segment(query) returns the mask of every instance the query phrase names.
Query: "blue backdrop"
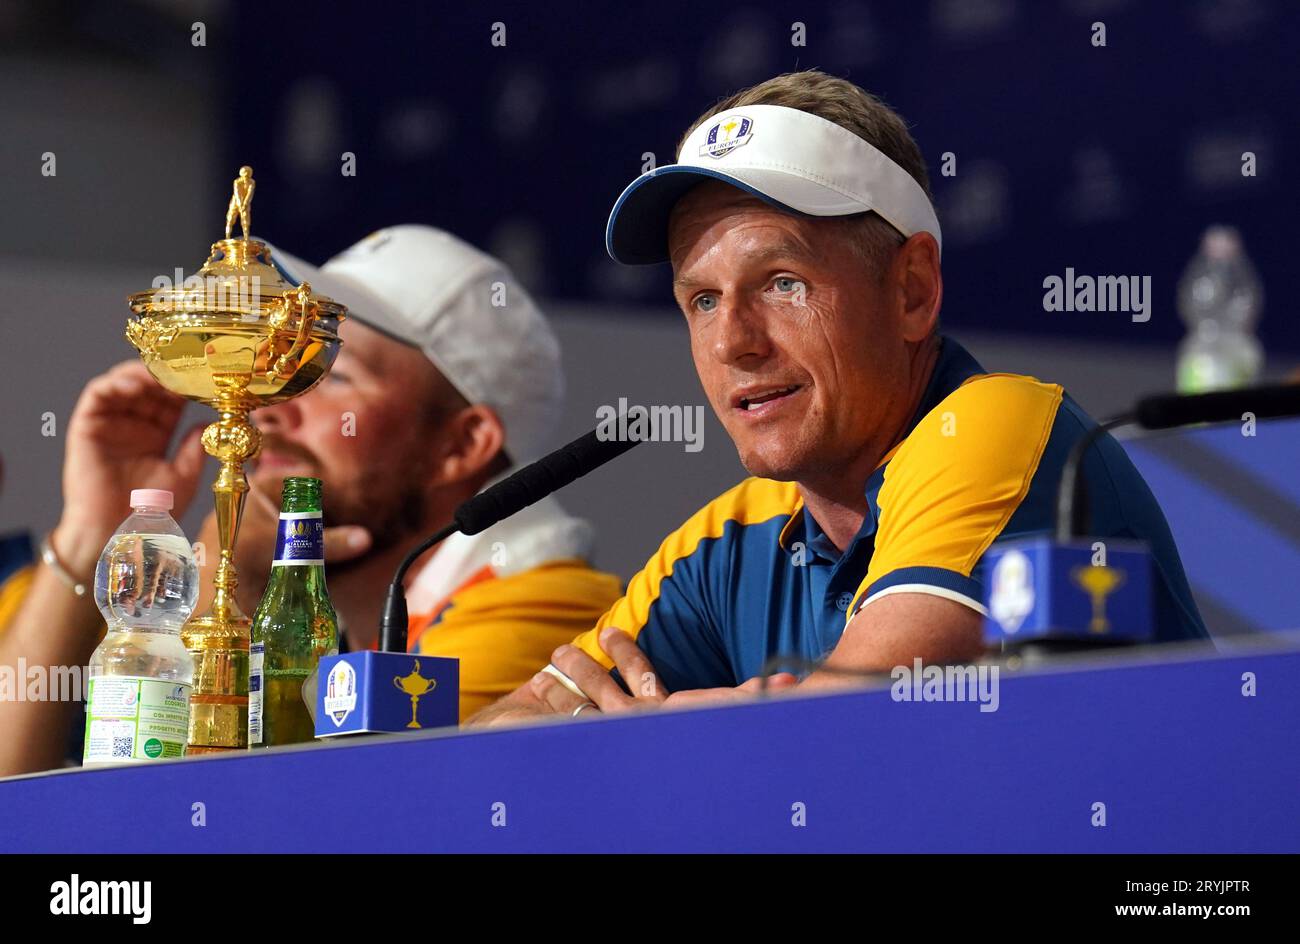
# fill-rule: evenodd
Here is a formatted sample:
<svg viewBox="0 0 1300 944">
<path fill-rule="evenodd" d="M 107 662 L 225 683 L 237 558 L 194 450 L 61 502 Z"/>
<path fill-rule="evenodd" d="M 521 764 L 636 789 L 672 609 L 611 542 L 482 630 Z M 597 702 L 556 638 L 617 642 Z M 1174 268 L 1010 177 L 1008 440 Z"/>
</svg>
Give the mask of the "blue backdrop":
<svg viewBox="0 0 1300 944">
<path fill-rule="evenodd" d="M 332 4 L 308 9 L 246 0 L 236 3 L 227 78 L 241 89 L 227 164 L 251 163 L 264 187 L 257 228 L 318 261 L 381 225 L 412 220 L 440 225 L 508 258 L 536 290 L 553 298 L 669 305 L 666 271 L 621 270 L 603 257 L 604 218 L 621 188 L 642 170 L 644 152 L 667 164 L 680 133 L 704 107 L 731 91 L 791 68 L 815 67 L 849 78 L 891 102 L 908 119 L 928 161 L 945 234 L 946 320 L 950 326 L 1104 338 L 1135 344 L 1168 344 L 1183 334 L 1174 306 L 1176 282 L 1208 223 L 1237 224 L 1267 287 L 1261 335 L 1271 351 L 1300 351 L 1300 333 L 1285 307 L 1296 199 L 1282 183 L 1300 142 L 1294 103 L 1300 98 L 1300 3 L 1237 0 L 1139 3 L 1126 0 L 941 0 L 901 3 L 805 2 L 793 7 L 660 0 L 653 4 L 585 4 L 568 14 L 547 5 L 502 3 L 468 11 L 439 4 Z M 1134 325 L 1125 314 L 1044 312 L 1042 280 L 1069 267 L 1081 274 L 1150 275 L 1154 298 L 1151 322 Z M 1257 176 L 1241 175 L 1243 151 L 1256 153 Z M 938 173 L 945 151 L 956 155 L 955 177 Z M 344 151 L 355 153 L 356 177 L 339 172 Z M 1093 46 L 1093 22 L 1106 24 L 1106 47 Z M 794 22 L 804 23 L 806 46 L 792 46 Z M 505 47 L 492 45 L 494 22 L 505 24 Z"/>
</svg>

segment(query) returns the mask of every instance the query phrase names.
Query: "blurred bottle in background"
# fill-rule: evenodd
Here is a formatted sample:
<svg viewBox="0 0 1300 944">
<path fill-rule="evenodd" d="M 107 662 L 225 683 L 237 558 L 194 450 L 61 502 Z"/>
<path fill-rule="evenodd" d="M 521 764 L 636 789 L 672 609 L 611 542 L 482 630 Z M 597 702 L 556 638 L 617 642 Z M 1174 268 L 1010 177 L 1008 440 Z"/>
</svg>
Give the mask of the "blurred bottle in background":
<svg viewBox="0 0 1300 944">
<path fill-rule="evenodd" d="M 180 639 L 180 628 L 192 613 L 198 590 L 198 571 L 188 539 L 169 513 L 174 503 L 171 491 L 138 488 L 131 493 L 132 514 L 122 523 L 106 545 L 95 571 L 95 599 L 107 623 L 107 634 L 90 659 L 84 763 L 124 763 L 184 756 L 188 733 L 189 697 L 193 682 L 194 660 Z"/>
<path fill-rule="evenodd" d="M 1255 269 L 1246 255 L 1237 229 L 1225 226 L 1212 226 L 1204 233 L 1198 254 L 1191 260 L 1178 285 L 1178 310 L 1189 331 L 1179 347 L 1177 365 L 1177 390 L 1182 393 L 1196 393 L 1248 386 L 1257 380 L 1263 364 L 1263 352 L 1254 330 L 1262 305 L 1262 287 Z"/>
</svg>

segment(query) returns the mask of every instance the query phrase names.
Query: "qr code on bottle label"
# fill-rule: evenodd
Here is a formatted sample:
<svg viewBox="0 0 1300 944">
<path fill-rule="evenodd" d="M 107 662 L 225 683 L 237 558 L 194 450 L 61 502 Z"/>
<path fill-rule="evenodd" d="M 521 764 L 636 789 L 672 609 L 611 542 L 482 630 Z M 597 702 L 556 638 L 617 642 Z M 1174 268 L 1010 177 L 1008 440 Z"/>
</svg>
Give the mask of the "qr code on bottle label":
<svg viewBox="0 0 1300 944">
<path fill-rule="evenodd" d="M 133 752 L 133 738 L 129 736 L 125 737 L 114 737 L 112 740 L 112 749 L 111 756 L 114 758 L 120 758 L 131 759 Z"/>
</svg>

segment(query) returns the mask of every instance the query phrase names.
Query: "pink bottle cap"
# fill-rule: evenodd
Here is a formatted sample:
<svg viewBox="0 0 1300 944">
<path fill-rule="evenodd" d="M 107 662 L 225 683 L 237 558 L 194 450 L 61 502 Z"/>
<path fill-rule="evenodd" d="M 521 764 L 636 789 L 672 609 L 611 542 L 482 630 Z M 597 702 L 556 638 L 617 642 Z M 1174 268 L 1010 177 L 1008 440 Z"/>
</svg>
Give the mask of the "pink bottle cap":
<svg viewBox="0 0 1300 944">
<path fill-rule="evenodd" d="M 130 496 L 130 504 L 134 509 L 143 506 L 154 508 L 159 508 L 169 511 L 174 507 L 174 497 L 171 491 L 159 489 L 133 489 Z"/>
</svg>

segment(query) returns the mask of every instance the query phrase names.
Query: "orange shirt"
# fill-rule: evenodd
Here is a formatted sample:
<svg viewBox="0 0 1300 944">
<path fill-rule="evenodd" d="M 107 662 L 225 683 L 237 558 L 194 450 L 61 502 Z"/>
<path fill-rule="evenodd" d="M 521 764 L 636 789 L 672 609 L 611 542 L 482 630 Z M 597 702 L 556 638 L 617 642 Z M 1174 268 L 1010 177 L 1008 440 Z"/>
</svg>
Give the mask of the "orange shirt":
<svg viewBox="0 0 1300 944">
<path fill-rule="evenodd" d="M 519 687 L 550 661 L 552 651 L 592 627 L 622 593 L 618 578 L 596 570 L 578 558 L 551 561 L 524 571 L 497 577 L 488 567 L 478 571 L 431 612 L 409 617 L 409 651 L 424 655 L 459 658 L 460 662 L 460 717 L 461 721 Z"/>
</svg>

